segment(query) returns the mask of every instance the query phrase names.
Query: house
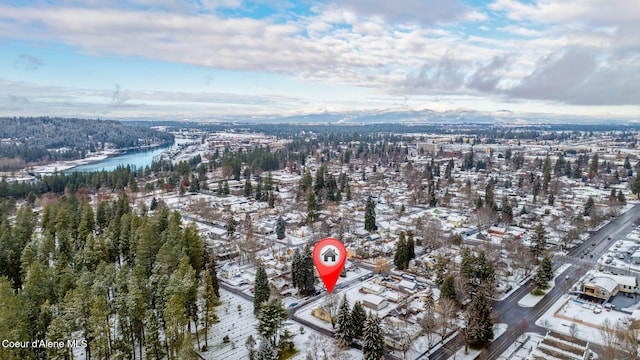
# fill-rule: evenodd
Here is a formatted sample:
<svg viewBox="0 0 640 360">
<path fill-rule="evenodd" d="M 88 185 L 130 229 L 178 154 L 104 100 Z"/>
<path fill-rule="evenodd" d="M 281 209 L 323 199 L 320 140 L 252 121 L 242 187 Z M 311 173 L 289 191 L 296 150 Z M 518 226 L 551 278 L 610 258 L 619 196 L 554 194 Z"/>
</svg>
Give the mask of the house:
<svg viewBox="0 0 640 360">
<path fill-rule="evenodd" d="M 547 360 L 554 359 L 579 360 L 585 360 L 590 358 L 589 342 L 584 341 L 571 336 L 566 335 L 552 331 L 548 331 L 544 338 L 532 352 L 529 358 L 536 360 L 541 359 Z"/>
<path fill-rule="evenodd" d="M 311 314 L 316 317 L 328 323 L 331 323 L 331 317 L 329 312 L 325 309 L 321 307 L 319 307 L 312 310 Z"/>
<path fill-rule="evenodd" d="M 597 273 L 596 275 L 591 277 L 585 282 L 583 294 L 595 298 L 607 301 L 621 291 L 625 293 L 634 294 L 637 289 L 637 278 L 630 276 L 617 275 L 602 273 Z"/>
<path fill-rule="evenodd" d="M 227 230 L 223 228 L 213 226 L 209 228 L 209 232 L 207 233 L 208 237 L 212 240 L 218 240 L 222 239 L 226 234 L 227 236 Z"/>
<path fill-rule="evenodd" d="M 221 277 L 225 278 L 230 279 L 241 274 L 241 270 L 240 269 L 236 264 L 232 263 L 227 263 L 221 268 L 219 273 Z"/>
<path fill-rule="evenodd" d="M 383 293 L 384 289 L 384 287 L 376 284 L 369 283 L 367 282 L 366 284 L 365 282 L 361 288 L 361 291 L 368 294 L 372 294 L 379 295 Z"/>
<path fill-rule="evenodd" d="M 373 294 L 368 294 L 363 297 L 362 301 L 364 306 L 376 311 L 379 311 L 387 306 L 388 306 L 388 304 L 387 300 L 377 295 Z"/>
<path fill-rule="evenodd" d="M 599 277 L 594 277 L 584 284 L 584 294 L 588 296 L 607 301 L 613 296 L 617 293 L 617 288 L 618 284 L 614 280 L 609 277 L 603 276 L 597 276 Z"/>
<path fill-rule="evenodd" d="M 415 282 L 404 279 L 402 280 L 401 280 L 398 286 L 400 289 L 408 291 L 413 292 L 417 290 L 417 285 Z"/>
<path fill-rule="evenodd" d="M 506 228 L 502 227 L 492 226 L 488 229 L 488 233 L 494 235 L 499 236 L 503 236 L 506 232 Z"/>
</svg>

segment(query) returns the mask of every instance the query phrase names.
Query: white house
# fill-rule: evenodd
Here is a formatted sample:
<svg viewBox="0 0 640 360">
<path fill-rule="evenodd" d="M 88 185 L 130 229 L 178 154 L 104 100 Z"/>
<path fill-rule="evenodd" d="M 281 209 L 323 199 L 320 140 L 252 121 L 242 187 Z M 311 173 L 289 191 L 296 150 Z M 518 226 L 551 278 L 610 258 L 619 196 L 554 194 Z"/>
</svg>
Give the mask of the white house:
<svg viewBox="0 0 640 360">
<path fill-rule="evenodd" d="M 387 300 L 377 295 L 373 294 L 368 294 L 363 297 L 363 305 L 373 310 L 378 311 L 379 311 L 387 306 L 388 306 L 388 304 Z"/>
</svg>

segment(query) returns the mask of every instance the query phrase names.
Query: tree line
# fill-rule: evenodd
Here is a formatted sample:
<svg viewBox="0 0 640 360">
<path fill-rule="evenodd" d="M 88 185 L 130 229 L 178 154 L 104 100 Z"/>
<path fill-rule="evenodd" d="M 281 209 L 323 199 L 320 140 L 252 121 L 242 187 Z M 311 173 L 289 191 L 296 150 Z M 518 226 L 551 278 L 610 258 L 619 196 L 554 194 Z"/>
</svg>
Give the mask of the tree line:
<svg viewBox="0 0 640 360">
<path fill-rule="evenodd" d="M 160 203 L 153 213 L 144 208 L 133 212 L 126 196 L 110 201 L 100 202 L 95 209 L 82 196 L 66 195 L 45 205 L 39 215 L 28 206 L 16 210 L 14 222 L 6 211 L 0 214 L 0 303 L 4 304 L 0 311 L 0 338 L 21 341 L 45 340 L 56 341 L 74 339 L 86 341 L 86 358 L 121 359 L 195 359 L 193 335 L 199 347 L 207 349 L 208 328 L 217 321 L 215 306 L 219 303 L 215 258 L 205 246 L 194 223 L 184 224 L 179 214 Z M 0 348 L 0 359 L 71 359 L 73 355 L 70 348 L 48 349 L 30 348 Z M 204 329 L 204 340 L 200 335 Z"/>
<path fill-rule="evenodd" d="M 166 144 L 173 142 L 173 134 L 158 131 L 148 127 L 125 125 L 117 121 L 39 117 L 35 118 L 20 118 L 0 118 L 0 139 L 4 139 L 0 146 L 0 171 L 7 171 L 16 170 L 30 163 L 39 163 L 83 158 L 87 152 L 93 152 L 104 149 L 108 143 L 117 149 L 133 148 L 157 143 Z"/>
</svg>

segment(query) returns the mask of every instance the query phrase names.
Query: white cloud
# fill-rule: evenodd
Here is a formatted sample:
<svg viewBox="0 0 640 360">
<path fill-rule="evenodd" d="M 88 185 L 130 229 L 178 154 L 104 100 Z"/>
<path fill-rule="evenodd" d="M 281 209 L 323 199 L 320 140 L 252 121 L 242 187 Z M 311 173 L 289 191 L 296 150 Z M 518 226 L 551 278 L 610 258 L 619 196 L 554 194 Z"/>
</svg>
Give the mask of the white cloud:
<svg viewBox="0 0 640 360">
<path fill-rule="evenodd" d="M 343 0 L 315 6 L 310 15 L 300 16 L 289 14 L 275 18 L 224 17 L 215 11 L 223 7 L 241 9 L 242 0 L 212 0 L 193 4 L 172 0 L 161 1 L 135 0 L 127 6 L 113 9 L 107 1 L 94 0 L 95 8 L 72 1 L 66 6 L 18 7 L 0 4 L 0 37 L 5 38 L 61 43 L 78 49 L 84 53 L 101 56 L 122 55 L 222 69 L 288 74 L 302 81 L 373 88 L 383 94 L 410 96 L 475 96 L 488 98 L 527 99 L 572 104 L 638 104 L 640 41 L 640 2 L 621 0 L 613 4 L 600 0 L 545 0 L 529 3 L 512 0 L 497 0 L 485 9 L 473 8 L 459 1 L 439 0 L 430 1 L 414 0 L 387 1 Z M 236 97 L 187 94 L 133 93 L 120 90 L 119 96 L 129 96 L 121 105 L 146 107 L 159 106 L 173 107 L 179 102 L 193 104 L 203 108 L 224 102 L 240 106 Z M 248 101 L 254 109 L 270 106 L 289 107 L 302 101 L 266 96 Z M 475 21 L 487 21 L 477 25 L 484 33 L 466 33 L 463 26 Z M 501 26 L 505 17 L 518 22 L 507 24 L 492 32 L 492 20 L 499 19 Z M 5 99 L 24 97 L 29 102 L 39 103 L 27 94 L 7 94 Z M 113 98 L 113 90 L 107 90 L 103 100 L 107 105 Z M 74 92 L 63 103 L 75 99 L 82 102 Z M 291 5 L 283 0 L 278 7 L 285 9 Z M 100 102 L 93 96 L 84 103 Z M 13 106 L 19 106 L 20 101 L 13 101 Z"/>
</svg>

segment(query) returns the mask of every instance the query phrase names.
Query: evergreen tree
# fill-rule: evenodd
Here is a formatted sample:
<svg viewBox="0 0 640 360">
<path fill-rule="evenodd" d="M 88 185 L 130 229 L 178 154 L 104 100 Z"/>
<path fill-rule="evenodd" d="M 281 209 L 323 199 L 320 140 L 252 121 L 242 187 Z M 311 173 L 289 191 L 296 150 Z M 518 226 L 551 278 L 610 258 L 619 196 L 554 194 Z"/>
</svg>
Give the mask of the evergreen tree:
<svg viewBox="0 0 640 360">
<path fill-rule="evenodd" d="M 626 198 L 622 191 L 620 190 L 618 190 L 617 196 L 617 200 L 620 204 L 625 205 L 626 205 Z"/>
<path fill-rule="evenodd" d="M 345 348 L 349 347 L 350 344 L 353 339 L 354 335 L 354 329 L 351 317 L 350 307 L 347 299 L 345 294 L 343 298 L 337 318 L 337 328 L 334 337 L 338 343 L 340 347 Z"/>
<path fill-rule="evenodd" d="M 230 190 L 228 182 L 229 181 L 225 179 L 223 183 L 223 193 L 224 195 L 228 195 L 230 194 Z"/>
<path fill-rule="evenodd" d="M 492 264 L 483 251 L 482 251 L 477 255 L 473 254 L 469 248 L 464 248 L 462 255 L 462 259 L 460 267 L 460 273 L 465 278 L 472 289 L 476 289 L 481 286 L 490 294 L 494 288 L 495 282 L 495 272 Z"/>
<path fill-rule="evenodd" d="M 438 255 L 436 259 L 435 271 L 436 273 L 436 278 L 435 282 L 437 286 L 442 286 L 444 282 L 444 276 L 446 272 L 446 266 L 445 259 L 440 255 Z"/>
<path fill-rule="evenodd" d="M 315 267 L 312 255 L 310 248 L 306 248 L 304 255 L 302 259 L 302 269 L 301 273 L 302 277 L 301 286 L 303 296 L 309 296 L 314 294 L 315 292 L 316 277 L 315 276 Z"/>
<path fill-rule="evenodd" d="M 237 223 L 233 216 L 229 215 L 227 218 L 226 223 L 227 236 L 230 237 L 235 233 L 237 225 Z"/>
<path fill-rule="evenodd" d="M 356 301 L 351 312 L 351 323 L 354 331 L 353 333 L 354 337 L 360 338 L 362 337 L 362 333 L 366 319 L 366 313 L 362 304 L 360 301 Z"/>
<path fill-rule="evenodd" d="M 258 314 L 263 303 L 269 300 L 270 295 L 270 291 L 269 284 L 266 272 L 263 267 L 259 267 L 257 271 L 254 286 L 254 314 Z"/>
<path fill-rule="evenodd" d="M 366 321 L 365 321 L 363 333 L 363 344 L 362 349 L 364 357 L 364 360 L 379 360 L 383 358 L 384 354 L 384 336 L 382 333 L 380 326 L 380 320 L 377 315 L 369 314 Z"/>
<path fill-rule="evenodd" d="M 407 246 L 407 256 L 409 260 L 415 259 L 416 255 L 415 254 L 415 243 L 414 236 L 412 231 L 408 231 Z"/>
<path fill-rule="evenodd" d="M 205 270 L 203 274 L 203 279 L 204 285 L 202 289 L 202 297 L 203 301 L 202 312 L 202 319 L 204 327 L 205 344 L 204 346 L 206 350 L 208 347 L 208 331 L 210 326 L 218 321 L 217 315 L 215 311 L 215 307 L 219 301 L 214 289 L 211 278 L 211 274 L 208 268 L 210 264 L 207 264 Z"/>
<path fill-rule="evenodd" d="M 594 153 L 589 167 L 589 171 L 588 176 L 590 180 L 598 174 L 599 158 L 597 153 Z"/>
<path fill-rule="evenodd" d="M 291 265 L 291 277 L 293 286 L 299 289 L 301 288 L 302 268 L 302 255 L 299 249 L 300 248 L 296 248 L 293 253 Z"/>
<path fill-rule="evenodd" d="M 491 315 L 491 308 L 483 292 L 481 290 L 474 298 L 467 308 L 467 312 L 465 328 L 465 332 L 467 344 L 469 344 L 475 347 L 480 347 L 492 340 L 494 335 L 493 332 L 493 323 Z"/>
<path fill-rule="evenodd" d="M 21 314 L 24 305 L 19 296 L 15 293 L 11 283 L 5 278 L 0 276 L 0 304 L 3 304 L 0 308 L 0 339 L 10 339 L 13 341 L 28 341 L 29 339 L 26 334 L 25 327 Z M 18 349 L 2 346 L 0 349 L 0 359 L 16 360 L 26 358 L 26 354 L 22 351 Z M 63 335 L 68 333 L 68 331 L 61 331 Z"/>
<path fill-rule="evenodd" d="M 253 359 L 256 360 L 274 360 L 278 359 L 277 353 L 274 347 L 268 339 L 264 338 L 261 341 L 257 351 L 255 353 Z"/>
<path fill-rule="evenodd" d="M 276 346 L 280 330 L 284 322 L 288 316 L 286 309 L 284 308 L 280 299 L 274 297 L 262 305 L 261 310 L 257 315 L 258 323 L 258 331 L 260 336 L 268 340 L 274 348 Z"/>
<path fill-rule="evenodd" d="M 450 275 L 445 278 L 443 283 L 441 287 L 441 292 L 440 297 L 443 298 L 449 298 L 455 301 L 456 302 L 458 302 L 455 286 L 455 277 L 452 275 Z"/>
<path fill-rule="evenodd" d="M 307 168 L 304 173 L 299 183 L 298 190 L 299 193 L 302 194 L 306 193 L 311 187 L 313 182 L 312 176 L 309 169 Z"/>
<path fill-rule="evenodd" d="M 248 351 L 248 359 L 250 360 L 254 360 L 255 358 L 255 351 L 256 353 L 255 345 L 256 343 L 254 337 L 253 339 L 253 335 L 249 335 L 245 342 L 245 345 Z"/>
<path fill-rule="evenodd" d="M 542 256 L 546 251 L 547 240 L 546 239 L 546 231 L 543 224 L 540 223 L 534 227 L 534 233 L 531 240 L 531 249 L 533 252 L 535 257 L 538 258 Z"/>
<path fill-rule="evenodd" d="M 404 270 L 407 266 L 409 262 L 409 252 L 407 243 L 405 239 L 405 235 L 403 231 L 400 233 L 398 242 L 396 246 L 396 251 L 394 257 L 394 263 L 396 267 L 400 270 Z"/>
<path fill-rule="evenodd" d="M 253 194 L 252 184 L 251 183 L 250 176 L 247 176 L 245 181 L 244 190 L 244 196 L 248 198 Z"/>
<path fill-rule="evenodd" d="M 314 187 L 314 191 L 316 195 L 320 195 L 321 191 L 322 190 L 326 187 L 325 174 L 327 170 L 325 165 L 322 165 L 316 169 L 316 175 Z"/>
<path fill-rule="evenodd" d="M 545 255 L 538 265 L 538 269 L 534 278 L 534 284 L 536 288 L 542 290 L 548 288 L 548 282 L 553 279 L 553 272 L 551 260 L 549 256 Z"/>
<path fill-rule="evenodd" d="M 369 231 L 373 231 L 377 230 L 376 221 L 375 207 L 375 203 L 371 197 L 372 196 L 369 196 L 366 202 L 365 211 L 365 217 L 364 221 L 365 225 L 364 226 L 365 230 Z"/>
<path fill-rule="evenodd" d="M 311 224 L 317 220 L 318 214 L 318 205 L 315 193 L 313 192 L 311 188 L 309 188 L 307 192 L 307 224 Z"/>
<path fill-rule="evenodd" d="M 308 296 L 315 293 L 315 283 L 316 283 L 314 266 L 311 252 L 309 248 L 305 248 L 303 255 L 297 248 L 294 253 L 292 261 L 291 270 L 292 279 L 294 287 L 298 288 L 301 295 Z"/>
<path fill-rule="evenodd" d="M 146 360 L 160 360 L 164 359 L 165 352 L 165 348 L 162 344 L 160 336 L 160 331 L 161 327 L 157 316 L 154 310 L 147 310 L 147 321 L 145 325 L 145 336 Z"/>
<path fill-rule="evenodd" d="M 264 201 L 262 200 L 266 199 L 267 193 L 263 193 L 262 187 L 262 183 L 259 181 L 256 186 L 255 193 L 255 200 L 260 201 Z"/>
<path fill-rule="evenodd" d="M 513 217 L 513 210 L 511 204 L 510 204 L 506 195 L 504 195 L 502 199 L 502 205 L 501 209 L 502 221 L 507 225 L 511 224 Z"/>
<path fill-rule="evenodd" d="M 204 256 L 206 260 L 205 266 L 205 270 L 209 272 L 209 278 L 214 291 L 215 296 L 219 298 L 220 297 L 218 280 L 217 276 L 216 265 L 215 254 L 209 251 L 208 252 L 205 247 L 204 252 Z M 205 284 L 206 286 L 206 281 Z"/>
<path fill-rule="evenodd" d="M 582 215 L 585 216 L 590 216 L 591 214 L 591 212 L 594 206 L 594 201 L 593 197 L 589 196 L 589 197 L 585 203 L 583 213 Z"/>
<path fill-rule="evenodd" d="M 277 221 L 276 228 L 276 232 L 278 240 L 279 239 L 284 239 L 285 237 L 285 226 L 286 224 L 282 216 L 280 216 Z"/>
</svg>

